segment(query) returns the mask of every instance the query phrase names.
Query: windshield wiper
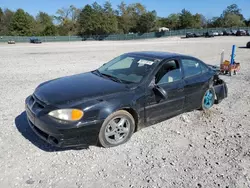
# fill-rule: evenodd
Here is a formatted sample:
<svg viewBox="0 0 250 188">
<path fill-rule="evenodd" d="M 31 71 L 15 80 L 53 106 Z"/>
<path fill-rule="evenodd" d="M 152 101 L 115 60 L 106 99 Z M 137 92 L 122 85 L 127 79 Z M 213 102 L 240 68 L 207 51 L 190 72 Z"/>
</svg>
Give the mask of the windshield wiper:
<svg viewBox="0 0 250 188">
<path fill-rule="evenodd" d="M 114 76 L 108 74 L 102 73 L 97 69 L 93 71 L 91 71 L 92 73 L 102 77 L 106 77 L 116 82 L 123 83 L 135 83 L 133 82 L 122 80 Z"/>
<path fill-rule="evenodd" d="M 102 73 L 101 72 L 102 75 L 111 79 L 116 82 L 122 83 L 124 82 L 120 79 L 114 76 L 108 74 Z"/>
<path fill-rule="evenodd" d="M 102 77 L 103 76 L 101 72 L 97 69 L 93 71 L 91 71 L 92 73 Z"/>
</svg>

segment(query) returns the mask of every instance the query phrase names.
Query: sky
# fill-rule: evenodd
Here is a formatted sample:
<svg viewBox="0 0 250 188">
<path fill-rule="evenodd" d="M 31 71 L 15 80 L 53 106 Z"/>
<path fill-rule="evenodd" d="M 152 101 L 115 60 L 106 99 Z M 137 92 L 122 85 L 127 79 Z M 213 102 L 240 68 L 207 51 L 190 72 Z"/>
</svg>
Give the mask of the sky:
<svg viewBox="0 0 250 188">
<path fill-rule="evenodd" d="M 165 17 L 172 13 L 178 13 L 184 8 L 190 11 L 194 14 L 195 13 L 201 13 L 208 18 L 211 18 L 215 16 L 219 16 L 222 12 L 227 6 L 235 3 L 242 9 L 242 13 L 246 19 L 250 18 L 250 0 L 154 0 L 124 0 L 125 3 L 128 4 L 139 2 L 146 6 L 147 10 L 156 10 L 158 16 Z M 38 1 L 34 0 L 0 0 L 0 7 L 4 9 L 4 8 L 8 8 L 12 10 L 17 10 L 15 9 L 22 8 L 27 12 L 34 16 L 40 11 L 46 12 L 51 15 L 56 13 L 57 9 L 64 7 L 69 7 L 70 5 L 74 5 L 78 8 L 83 8 L 87 4 L 92 4 L 95 0 L 42 0 Z M 110 1 L 115 9 L 120 2 L 122 1 L 114 0 L 110 0 Z M 105 0 L 96 0 L 100 4 L 104 4 Z"/>
</svg>

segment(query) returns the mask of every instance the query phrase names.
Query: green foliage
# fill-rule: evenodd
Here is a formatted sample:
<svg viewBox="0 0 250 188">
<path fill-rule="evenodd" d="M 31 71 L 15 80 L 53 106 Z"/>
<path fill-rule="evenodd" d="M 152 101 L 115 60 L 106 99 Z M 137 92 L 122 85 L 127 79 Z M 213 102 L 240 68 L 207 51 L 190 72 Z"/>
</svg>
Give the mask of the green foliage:
<svg viewBox="0 0 250 188">
<path fill-rule="evenodd" d="M 245 24 L 243 20 L 242 20 L 240 15 L 234 14 L 232 13 L 228 14 L 230 13 L 226 14 L 223 20 L 224 22 L 223 26 L 226 27 L 241 26 L 245 26 Z"/>
<path fill-rule="evenodd" d="M 232 4 L 225 9 L 220 17 L 214 18 L 210 25 L 214 27 L 236 27 L 245 26 L 245 20 L 242 14 L 241 15 L 241 10 L 236 4 Z"/>
<path fill-rule="evenodd" d="M 3 26 L 4 14 L 1 8 L 0 9 L 0 36 L 3 32 Z"/>
<path fill-rule="evenodd" d="M 29 36 L 33 34 L 33 30 L 35 25 L 34 22 L 34 18 L 27 13 L 23 12 L 25 11 L 21 9 L 18 9 L 13 16 L 13 18 L 12 18 L 9 26 L 10 30 L 10 32 L 12 35 L 21 36 Z"/>
<path fill-rule="evenodd" d="M 0 24 L 3 20 L 3 18 L 4 14 L 0 6 Z"/>
<path fill-rule="evenodd" d="M 250 17 L 249 19 L 244 21 L 246 26 L 250 26 Z"/>
<path fill-rule="evenodd" d="M 141 33 L 145 33 L 150 32 L 152 28 L 154 28 L 156 21 L 156 16 L 155 12 L 149 12 L 142 14 L 139 18 L 139 19 L 137 23 L 137 31 L 139 31 Z"/>
<path fill-rule="evenodd" d="M 49 35 L 53 36 L 55 35 L 57 31 L 56 32 L 56 28 L 53 23 L 53 17 L 48 15 L 47 13 L 43 12 L 39 12 L 36 18 L 36 31 L 37 35 L 45 36 Z"/>
<path fill-rule="evenodd" d="M 192 28 L 194 24 L 194 18 L 190 11 L 189 11 L 185 9 L 184 8 L 181 12 L 180 17 L 180 28 Z"/>
<path fill-rule="evenodd" d="M 60 28 L 60 30 L 58 30 L 59 34 L 70 35 L 76 35 L 77 33 L 79 23 L 78 22 L 79 17 L 80 13 L 80 9 L 76 8 L 76 7 L 72 5 L 68 8 L 62 8 L 57 10 L 56 15 L 54 17 L 58 23 L 59 23 L 58 28 Z"/>
<path fill-rule="evenodd" d="M 123 2 L 122 1 L 120 5 L 118 5 L 118 11 L 117 9 L 118 15 L 118 22 L 119 20 L 118 27 L 119 31 L 126 34 L 130 32 L 138 32 L 138 30 L 137 30 L 140 17 L 145 14 L 147 13 L 146 9 L 143 5 L 139 3 L 127 5 Z"/>
<path fill-rule="evenodd" d="M 84 35 L 102 35 L 116 33 L 118 30 L 118 24 L 116 16 L 113 9 L 112 8 L 111 4 L 108 2 L 105 3 L 103 7 L 97 3 L 95 2 L 91 5 L 86 5 L 81 12 L 79 18 L 79 34 Z"/>
<path fill-rule="evenodd" d="M 192 27 L 194 28 L 198 28 L 198 29 L 202 28 L 202 16 L 200 14 L 197 14 L 193 15 L 193 23 Z"/>
<path fill-rule="evenodd" d="M 221 27 L 223 24 L 223 19 L 220 17 L 213 17 L 210 21 L 209 19 L 208 26 L 209 27 Z"/>
<path fill-rule="evenodd" d="M 168 24 L 166 26 L 172 29 L 176 29 L 180 28 L 180 14 L 170 14 L 167 19 L 168 19 Z"/>
<path fill-rule="evenodd" d="M 223 18 L 224 18 L 228 15 L 226 14 L 237 15 L 240 17 L 240 20 L 244 20 L 244 18 L 242 14 L 241 13 L 241 9 L 237 6 L 239 5 L 233 4 L 231 5 L 229 5 L 223 12 L 221 16 Z"/>
<path fill-rule="evenodd" d="M 179 13 L 175 13 L 171 14 L 167 17 L 157 18 L 155 11 L 149 12 L 144 5 L 140 3 L 128 4 L 122 2 L 118 5 L 117 9 L 113 9 L 112 6 L 111 1 L 106 1 L 102 6 L 96 2 L 81 9 L 78 8 L 73 5 L 58 9 L 55 15 L 51 16 L 44 12 L 39 12 L 35 18 L 27 13 L 23 10 L 19 9 L 15 12 L 8 9 L 3 10 L 0 6 L 0 35 L 12 35 L 27 36 L 36 35 L 40 36 L 57 35 L 106 35 L 118 33 L 122 33 L 126 34 L 131 32 L 136 33 L 143 33 L 157 30 L 161 27 L 166 27 L 172 30 L 180 29 L 193 28 L 220 27 L 231 27 L 250 26 L 250 19 L 245 19 L 241 12 L 241 9 L 235 4 L 227 6 L 220 16 L 208 20 L 200 13 L 193 14 L 188 10 L 184 9 Z"/>
<path fill-rule="evenodd" d="M 12 18 L 14 14 L 14 12 L 10 11 L 12 10 L 7 9 L 5 10 L 4 10 L 2 18 L 0 32 L 1 32 L 0 34 L 3 35 L 10 35 L 10 25 Z"/>
</svg>

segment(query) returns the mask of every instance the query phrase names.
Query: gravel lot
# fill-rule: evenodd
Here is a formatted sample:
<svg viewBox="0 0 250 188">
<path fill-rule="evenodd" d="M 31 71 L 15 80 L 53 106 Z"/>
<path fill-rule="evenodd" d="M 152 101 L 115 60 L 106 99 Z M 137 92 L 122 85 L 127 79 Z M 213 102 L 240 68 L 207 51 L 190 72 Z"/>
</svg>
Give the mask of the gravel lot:
<svg viewBox="0 0 250 188">
<path fill-rule="evenodd" d="M 18 44 L 14 45 L 0 44 L 0 147 L 0 188 L 19 187 L 61 187 L 72 188 L 79 187 L 94 188 L 133 187 L 137 188 L 144 187 L 177 187 L 204 188 L 202 187 L 245 188 L 250 188 L 250 49 L 240 48 L 250 41 L 250 37 L 217 37 L 210 39 L 188 39 L 172 38 L 117 42 L 108 41 L 94 42 L 46 43 L 40 45 L 30 44 Z M 231 48 L 233 44 L 237 45 L 236 54 L 236 60 L 241 63 L 241 72 L 235 76 L 222 76 L 229 86 L 229 97 L 219 105 L 213 107 L 209 113 L 204 113 L 200 111 L 196 111 L 184 114 L 142 130 L 134 134 L 131 140 L 127 143 L 118 147 L 107 149 L 91 146 L 87 149 L 77 150 L 56 150 L 38 138 L 28 126 L 24 109 L 24 101 L 27 96 L 32 93 L 39 83 L 58 77 L 89 71 L 96 68 L 105 62 L 122 53 L 130 51 L 152 50 L 169 51 L 193 55 L 211 64 L 219 64 L 221 50 L 225 49 L 225 58 L 230 59 Z"/>
</svg>

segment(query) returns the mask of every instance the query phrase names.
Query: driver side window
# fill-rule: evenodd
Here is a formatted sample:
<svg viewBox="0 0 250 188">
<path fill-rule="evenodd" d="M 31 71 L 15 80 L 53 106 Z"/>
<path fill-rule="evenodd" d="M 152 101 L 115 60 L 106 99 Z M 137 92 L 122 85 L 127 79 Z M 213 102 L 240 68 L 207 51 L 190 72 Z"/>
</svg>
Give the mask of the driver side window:
<svg viewBox="0 0 250 188">
<path fill-rule="evenodd" d="M 179 64 L 177 60 L 172 60 L 163 64 L 162 66 L 155 76 L 155 84 L 162 84 L 174 82 L 182 79 L 182 75 L 181 70 Z"/>
</svg>

